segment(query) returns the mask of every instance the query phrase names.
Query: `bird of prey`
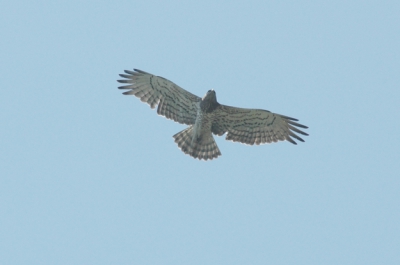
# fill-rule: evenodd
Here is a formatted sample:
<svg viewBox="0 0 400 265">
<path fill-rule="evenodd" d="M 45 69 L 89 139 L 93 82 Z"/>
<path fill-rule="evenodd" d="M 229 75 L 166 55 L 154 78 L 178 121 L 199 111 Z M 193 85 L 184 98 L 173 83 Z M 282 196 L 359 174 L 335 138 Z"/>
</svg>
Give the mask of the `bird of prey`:
<svg viewBox="0 0 400 265">
<path fill-rule="evenodd" d="M 134 68 L 134 71 L 124 70 L 125 74 L 119 74 L 124 79 L 117 82 L 128 84 L 118 88 L 130 90 L 123 93 L 125 95 L 134 95 L 149 105 L 153 110 L 158 104 L 157 113 L 178 123 L 189 125 L 189 127 L 172 136 L 178 146 L 184 153 L 200 160 L 211 160 L 222 155 L 214 139 L 213 134 L 221 136 L 227 132 L 226 139 L 250 145 L 257 145 L 286 140 L 295 145 L 293 138 L 303 142 L 305 141 L 296 134 L 309 135 L 295 127 L 309 128 L 296 122 L 298 120 L 290 117 L 259 109 L 250 109 L 240 108 L 223 105 L 217 102 L 215 90 L 208 90 L 203 99 L 185 90 L 167 79 Z"/>
</svg>

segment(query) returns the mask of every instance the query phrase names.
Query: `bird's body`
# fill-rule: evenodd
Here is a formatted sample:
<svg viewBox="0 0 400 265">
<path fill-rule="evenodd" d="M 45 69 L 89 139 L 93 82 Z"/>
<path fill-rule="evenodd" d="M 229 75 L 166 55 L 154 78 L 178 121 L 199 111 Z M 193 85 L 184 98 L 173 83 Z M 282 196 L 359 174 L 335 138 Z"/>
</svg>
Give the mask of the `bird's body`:
<svg viewBox="0 0 400 265">
<path fill-rule="evenodd" d="M 294 133 L 295 132 L 305 135 L 309 135 L 295 127 L 306 128 L 306 126 L 296 123 L 296 119 L 281 115 L 272 113 L 266 110 L 237 108 L 224 105 L 217 103 L 216 94 L 214 90 L 209 90 L 203 98 L 198 97 L 183 89 L 165 78 L 155 76 L 140 70 L 135 69 L 135 72 L 126 70 L 126 74 L 119 75 L 127 79 L 117 81 L 130 84 L 118 88 L 123 89 L 131 89 L 124 95 L 134 95 L 140 98 L 144 102 L 146 102 L 153 108 L 158 105 L 157 113 L 177 122 L 189 125 L 189 127 L 173 136 L 180 149 L 185 153 L 195 158 L 206 160 L 216 158 L 221 154 L 212 134 L 215 134 L 220 136 L 228 132 L 226 139 L 251 145 L 256 144 L 256 145 L 286 140 L 294 144 L 297 144 L 291 137 L 301 141 L 305 141 Z"/>
<path fill-rule="evenodd" d="M 215 110 L 219 104 L 216 100 L 215 93 L 213 90 L 209 90 L 206 95 L 197 105 L 197 113 L 195 123 L 188 128 L 188 129 L 174 135 L 175 141 L 181 150 L 195 158 L 204 159 L 212 159 L 218 157 L 221 153 L 212 135 L 211 130 L 214 119 Z"/>
</svg>

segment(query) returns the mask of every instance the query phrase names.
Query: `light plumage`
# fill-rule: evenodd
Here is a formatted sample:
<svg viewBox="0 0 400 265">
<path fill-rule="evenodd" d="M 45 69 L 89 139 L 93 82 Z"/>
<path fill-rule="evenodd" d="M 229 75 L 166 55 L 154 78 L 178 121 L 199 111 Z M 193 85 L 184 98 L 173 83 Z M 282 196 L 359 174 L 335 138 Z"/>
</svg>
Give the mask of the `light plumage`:
<svg viewBox="0 0 400 265">
<path fill-rule="evenodd" d="M 117 82 L 128 84 L 118 88 L 130 90 L 123 95 L 134 95 L 154 108 L 158 105 L 157 113 L 167 118 L 183 124 L 191 126 L 173 136 L 180 149 L 186 154 L 198 159 L 209 160 L 216 158 L 221 154 L 212 134 L 220 136 L 227 133 L 226 139 L 251 145 L 256 145 L 286 140 L 296 145 L 295 139 L 304 142 L 296 133 L 304 135 L 309 135 L 297 128 L 309 128 L 298 123 L 296 119 L 273 113 L 266 110 L 237 108 L 219 104 L 216 99 L 216 94 L 214 90 L 209 90 L 203 98 L 197 96 L 187 91 L 166 79 L 134 68 L 134 71 L 125 70 L 125 74 L 120 74 L 124 79 Z"/>
</svg>

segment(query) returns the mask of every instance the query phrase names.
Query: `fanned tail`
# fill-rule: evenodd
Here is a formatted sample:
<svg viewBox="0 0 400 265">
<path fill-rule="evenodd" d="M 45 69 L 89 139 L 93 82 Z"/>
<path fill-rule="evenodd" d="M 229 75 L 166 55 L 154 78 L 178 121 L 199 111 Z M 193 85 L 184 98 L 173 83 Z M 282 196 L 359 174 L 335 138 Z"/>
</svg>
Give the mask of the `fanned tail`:
<svg viewBox="0 0 400 265">
<path fill-rule="evenodd" d="M 186 129 L 174 135 L 173 137 L 178 146 L 184 153 L 189 155 L 200 160 L 211 160 L 221 155 L 221 153 L 211 133 L 207 135 L 202 136 L 200 140 L 193 140 L 193 126 L 191 126 Z"/>
</svg>

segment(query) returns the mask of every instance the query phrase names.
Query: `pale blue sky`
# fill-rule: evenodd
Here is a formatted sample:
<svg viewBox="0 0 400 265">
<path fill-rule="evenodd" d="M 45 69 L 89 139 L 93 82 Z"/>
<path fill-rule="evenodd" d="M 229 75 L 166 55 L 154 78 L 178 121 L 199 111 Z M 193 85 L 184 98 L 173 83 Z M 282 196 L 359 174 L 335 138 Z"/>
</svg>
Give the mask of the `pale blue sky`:
<svg viewBox="0 0 400 265">
<path fill-rule="evenodd" d="M 161 1 L 8 1 L 2 3 L 0 11 L 0 120 L 2 124 L 0 131 L 0 264 L 322 264 L 400 264 L 400 141 L 398 135 L 400 128 L 400 1 Z M 171 135 L 183 130 L 184 126 L 161 117 L 135 97 L 123 96 L 117 88 L 118 73 L 134 68 L 159 75 L 202 97 L 210 88 L 216 90 L 219 102 L 233 106 L 265 109 L 296 118 L 309 127 L 306 142 L 295 146 L 287 142 L 253 147 L 227 141 L 222 137 L 215 137 L 223 156 L 215 160 L 206 162 L 193 159 L 179 151 Z"/>
</svg>

